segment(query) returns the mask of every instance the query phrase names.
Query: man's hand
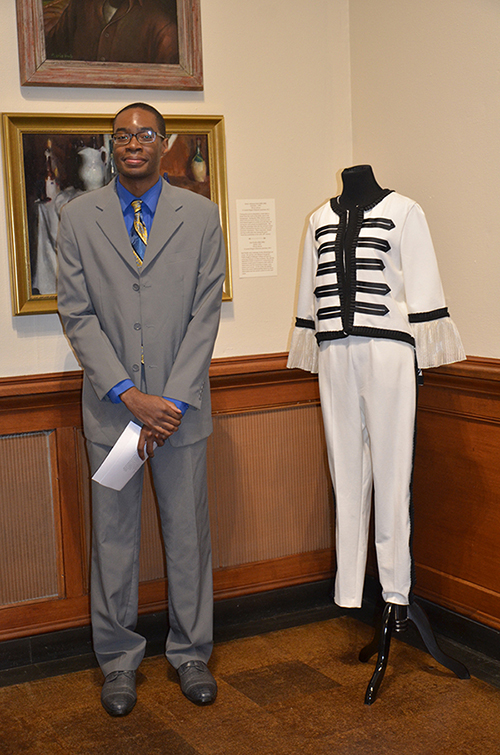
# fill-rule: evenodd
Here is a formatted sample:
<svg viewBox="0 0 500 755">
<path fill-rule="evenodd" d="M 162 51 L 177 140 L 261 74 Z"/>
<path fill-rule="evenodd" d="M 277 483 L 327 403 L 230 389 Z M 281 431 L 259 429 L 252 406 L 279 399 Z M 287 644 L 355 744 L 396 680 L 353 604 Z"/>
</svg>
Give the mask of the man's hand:
<svg viewBox="0 0 500 755">
<path fill-rule="evenodd" d="M 148 456 L 153 456 L 153 442 L 156 442 L 158 446 L 162 446 L 167 438 L 178 430 L 182 417 L 182 412 L 172 403 L 161 397 L 145 394 L 132 386 L 121 394 L 121 400 L 134 415 L 138 419 L 143 423 L 138 445 L 139 458 L 144 459 L 144 448 L 145 444 Z"/>
<path fill-rule="evenodd" d="M 154 449 L 155 451 L 154 442 L 159 447 L 163 446 L 165 441 L 161 438 L 153 433 L 151 429 L 144 425 L 141 430 L 137 448 L 138 454 L 143 461 L 148 458 L 154 456 Z"/>
</svg>

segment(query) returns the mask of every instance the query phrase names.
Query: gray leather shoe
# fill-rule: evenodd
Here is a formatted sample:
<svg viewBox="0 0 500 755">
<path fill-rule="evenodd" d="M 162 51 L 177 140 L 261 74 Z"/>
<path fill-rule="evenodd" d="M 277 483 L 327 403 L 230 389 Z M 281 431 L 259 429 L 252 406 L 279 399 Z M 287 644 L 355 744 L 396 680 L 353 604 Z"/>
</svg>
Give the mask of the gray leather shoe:
<svg viewBox="0 0 500 755">
<path fill-rule="evenodd" d="M 208 705 L 215 701 L 217 694 L 217 686 L 216 681 L 204 662 L 199 660 L 195 660 L 184 663 L 179 667 L 178 672 L 181 689 L 184 695 L 192 702 L 198 705 Z"/>
<path fill-rule="evenodd" d="M 102 688 L 101 697 L 101 701 L 104 708 L 110 716 L 124 716 L 131 712 L 137 700 L 136 691 L 136 671 L 114 671 L 107 675 Z"/>
</svg>

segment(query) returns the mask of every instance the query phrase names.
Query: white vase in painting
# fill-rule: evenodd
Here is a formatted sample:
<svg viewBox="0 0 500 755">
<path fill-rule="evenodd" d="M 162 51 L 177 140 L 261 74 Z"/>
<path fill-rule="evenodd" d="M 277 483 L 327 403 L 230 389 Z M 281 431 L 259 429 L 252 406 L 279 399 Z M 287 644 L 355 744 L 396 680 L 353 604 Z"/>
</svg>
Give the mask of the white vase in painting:
<svg viewBox="0 0 500 755">
<path fill-rule="evenodd" d="M 105 184 L 106 174 L 107 152 L 104 147 L 97 149 L 90 147 L 85 147 L 78 151 L 82 163 L 79 171 L 79 175 L 84 185 L 85 191 L 93 190 L 101 187 Z"/>
</svg>

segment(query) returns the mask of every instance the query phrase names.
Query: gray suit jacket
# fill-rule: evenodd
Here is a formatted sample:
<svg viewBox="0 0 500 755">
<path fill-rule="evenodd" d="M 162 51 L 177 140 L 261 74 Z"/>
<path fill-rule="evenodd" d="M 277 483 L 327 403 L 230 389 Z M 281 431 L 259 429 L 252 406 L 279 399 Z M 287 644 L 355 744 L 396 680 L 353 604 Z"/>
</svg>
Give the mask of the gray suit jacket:
<svg viewBox="0 0 500 755">
<path fill-rule="evenodd" d="M 217 205 L 195 193 L 174 187 L 164 181 L 150 234 L 142 268 L 137 268 L 114 182 L 105 187 L 80 196 L 65 206 L 62 212 L 58 238 L 59 275 L 58 280 L 58 307 L 66 333 L 84 369 L 83 400 L 84 431 L 87 438 L 96 443 L 112 445 L 133 416 L 122 403 L 113 404 L 106 395 L 121 380 L 129 378 L 141 389 L 141 348 L 144 353 L 144 370 L 147 393 L 185 401 L 190 405 L 177 432 L 169 440 L 175 446 L 187 445 L 208 436 L 212 428 L 208 371 L 218 327 L 225 267 L 225 252 Z"/>
</svg>

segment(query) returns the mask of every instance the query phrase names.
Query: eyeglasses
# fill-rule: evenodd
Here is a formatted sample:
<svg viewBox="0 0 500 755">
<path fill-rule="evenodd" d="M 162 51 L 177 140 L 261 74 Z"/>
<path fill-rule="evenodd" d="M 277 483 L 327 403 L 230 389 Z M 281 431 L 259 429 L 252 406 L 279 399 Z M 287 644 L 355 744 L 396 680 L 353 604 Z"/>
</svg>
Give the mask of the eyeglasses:
<svg viewBox="0 0 500 755">
<path fill-rule="evenodd" d="M 149 144 L 154 143 L 158 135 L 162 141 L 165 137 L 151 129 L 143 129 L 135 133 L 122 132 L 113 134 L 112 137 L 113 143 L 116 145 L 124 146 L 130 143 L 131 139 L 135 136 L 137 140 L 140 144 Z"/>
</svg>

